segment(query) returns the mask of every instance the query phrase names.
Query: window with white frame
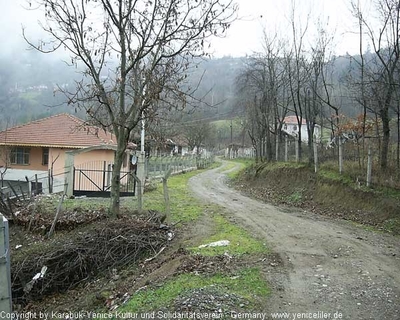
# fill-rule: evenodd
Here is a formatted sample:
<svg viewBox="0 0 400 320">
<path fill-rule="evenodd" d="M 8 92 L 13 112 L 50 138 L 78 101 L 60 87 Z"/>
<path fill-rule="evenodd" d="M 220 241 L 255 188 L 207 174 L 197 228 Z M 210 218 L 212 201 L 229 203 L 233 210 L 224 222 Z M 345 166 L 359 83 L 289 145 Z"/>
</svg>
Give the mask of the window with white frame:
<svg viewBox="0 0 400 320">
<path fill-rule="evenodd" d="M 31 148 L 18 147 L 11 149 L 11 153 L 10 158 L 11 164 L 25 165 L 29 165 L 30 149 Z"/>
</svg>

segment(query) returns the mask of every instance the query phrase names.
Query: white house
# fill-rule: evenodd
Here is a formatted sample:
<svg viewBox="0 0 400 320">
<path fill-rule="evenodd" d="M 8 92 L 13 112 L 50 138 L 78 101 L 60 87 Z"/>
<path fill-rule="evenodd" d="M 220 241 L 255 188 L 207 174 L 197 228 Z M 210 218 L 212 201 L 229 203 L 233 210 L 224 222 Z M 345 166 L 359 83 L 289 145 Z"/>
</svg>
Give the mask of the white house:
<svg viewBox="0 0 400 320">
<path fill-rule="evenodd" d="M 287 134 L 296 138 L 299 136 L 299 126 L 298 121 L 296 116 L 288 116 L 284 118 L 283 123 L 282 131 L 286 132 Z M 301 141 L 307 143 L 308 141 L 308 137 L 307 124 L 306 119 L 302 119 L 301 129 Z M 321 129 L 320 125 L 316 124 L 315 123 L 314 132 L 314 137 L 315 141 L 319 142 L 321 138 Z"/>
</svg>

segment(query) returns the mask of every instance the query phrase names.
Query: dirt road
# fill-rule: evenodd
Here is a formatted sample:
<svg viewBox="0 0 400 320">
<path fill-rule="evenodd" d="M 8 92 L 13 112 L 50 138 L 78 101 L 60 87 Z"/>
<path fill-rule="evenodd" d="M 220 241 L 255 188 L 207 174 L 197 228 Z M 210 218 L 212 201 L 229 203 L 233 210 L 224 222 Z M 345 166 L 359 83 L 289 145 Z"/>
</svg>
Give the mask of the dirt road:
<svg viewBox="0 0 400 320">
<path fill-rule="evenodd" d="M 335 319 L 342 315 L 341 319 L 400 319 L 400 242 L 398 238 L 365 230 L 344 221 L 337 221 L 314 214 L 300 211 L 284 210 L 249 198 L 228 187 L 224 182 L 226 173 L 220 167 L 203 173 L 192 178 L 189 183 L 195 195 L 205 201 L 217 204 L 223 207 L 250 232 L 265 239 L 270 247 L 282 257 L 285 265 L 267 274 L 267 278 L 274 292 L 264 310 L 269 313 L 280 312 L 287 312 L 291 314 L 290 319 L 294 319 L 293 313 L 319 313 L 317 319 Z"/>
</svg>

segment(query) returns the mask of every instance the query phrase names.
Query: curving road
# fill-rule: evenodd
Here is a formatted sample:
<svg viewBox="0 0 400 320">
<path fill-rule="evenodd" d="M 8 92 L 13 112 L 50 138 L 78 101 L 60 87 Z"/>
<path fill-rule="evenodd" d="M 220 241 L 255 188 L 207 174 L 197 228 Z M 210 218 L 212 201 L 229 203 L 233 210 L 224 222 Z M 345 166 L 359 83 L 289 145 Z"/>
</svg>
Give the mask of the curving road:
<svg viewBox="0 0 400 320">
<path fill-rule="evenodd" d="M 274 292 L 266 308 L 267 312 L 312 313 L 320 312 L 317 319 L 333 318 L 341 313 L 343 319 L 400 319 L 400 242 L 398 237 L 371 232 L 343 221 L 338 221 L 302 211 L 291 212 L 251 199 L 228 187 L 224 182 L 226 178 L 223 167 L 204 172 L 190 179 L 189 185 L 194 194 L 204 201 L 217 204 L 223 207 L 249 231 L 265 239 L 273 250 L 280 255 L 284 262 L 284 266 L 267 275 Z"/>
</svg>

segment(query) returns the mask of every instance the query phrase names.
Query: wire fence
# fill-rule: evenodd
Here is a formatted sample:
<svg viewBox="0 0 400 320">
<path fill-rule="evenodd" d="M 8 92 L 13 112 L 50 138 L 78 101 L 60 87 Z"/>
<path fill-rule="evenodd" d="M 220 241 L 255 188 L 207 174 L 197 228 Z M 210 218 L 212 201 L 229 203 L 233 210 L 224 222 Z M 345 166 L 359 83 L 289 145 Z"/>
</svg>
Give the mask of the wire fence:
<svg viewBox="0 0 400 320">
<path fill-rule="evenodd" d="M 198 156 L 194 155 L 186 155 L 182 156 L 168 156 L 154 157 L 146 158 L 145 165 L 145 174 L 146 178 L 160 178 L 164 176 L 167 171 L 171 169 L 172 174 L 176 174 L 194 170 L 206 168 L 210 165 L 215 161 L 214 156 L 210 155 L 203 157 Z"/>
<path fill-rule="evenodd" d="M 248 153 L 250 157 L 263 161 L 267 160 L 283 162 L 306 162 L 315 167 L 315 170 L 328 169 L 348 176 L 361 186 L 378 185 L 388 187 L 400 188 L 400 163 L 397 145 L 393 144 L 390 145 L 388 156 L 388 169 L 383 171 L 380 167 L 380 162 L 381 146 L 378 139 L 372 138 L 366 138 L 365 140 L 345 139 L 334 141 L 319 142 L 310 146 L 305 142 L 301 143 L 301 147 L 299 147 L 297 140 L 291 137 L 277 141 L 273 140 L 270 146 L 265 143 L 260 143 L 254 153 Z M 229 149 L 224 156 L 227 158 L 243 158 L 243 151 L 239 148 L 233 150 L 229 157 Z M 315 166 L 315 159 L 317 159 L 317 165 Z"/>
<path fill-rule="evenodd" d="M 25 199 L 37 194 L 44 193 L 57 193 L 65 191 L 66 184 L 65 181 L 65 176 L 69 173 L 69 169 L 64 168 L 53 172 L 52 170 L 44 171 L 39 171 L 34 174 L 31 170 L 24 178 L 22 173 L 18 173 L 18 179 L 16 179 L 12 176 L 6 178 L 0 182 L 0 194 L 2 200 L 9 199 L 21 198 Z"/>
</svg>

